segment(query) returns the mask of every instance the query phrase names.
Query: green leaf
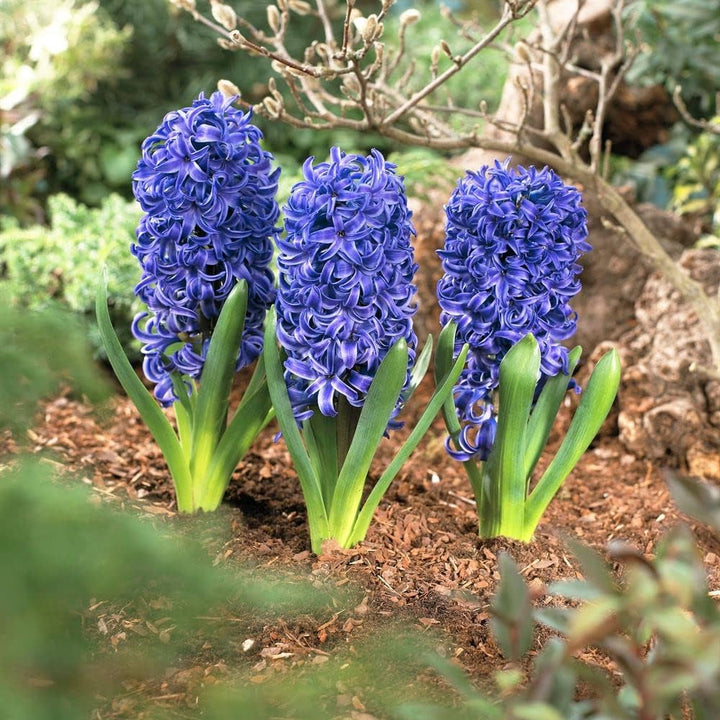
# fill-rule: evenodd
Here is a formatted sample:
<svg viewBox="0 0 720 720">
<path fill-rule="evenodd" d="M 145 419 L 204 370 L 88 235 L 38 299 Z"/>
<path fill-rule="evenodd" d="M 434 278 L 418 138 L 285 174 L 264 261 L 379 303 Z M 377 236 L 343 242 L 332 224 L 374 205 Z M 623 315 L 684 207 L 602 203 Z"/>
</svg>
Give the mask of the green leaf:
<svg viewBox="0 0 720 720">
<path fill-rule="evenodd" d="M 393 460 L 383 473 L 373 488 L 359 514 L 350 538 L 350 543 L 354 544 L 364 539 L 375 511 L 386 491 L 406 460 L 410 456 L 426 433 L 448 396 L 450 396 L 465 363 L 469 347 L 465 345 L 449 373 L 444 377 L 431 398 L 419 421 Z"/>
<path fill-rule="evenodd" d="M 328 538 L 328 525 L 326 508 L 323 501 L 320 483 L 304 444 L 294 416 L 283 374 L 283 370 L 276 340 L 276 311 L 272 307 L 266 318 L 263 354 L 268 388 L 278 421 L 300 482 L 308 513 L 308 522 L 313 553 L 321 552 L 322 541 Z"/>
<path fill-rule="evenodd" d="M 525 473 L 525 442 L 527 426 L 540 366 L 540 352 L 537 342 L 532 334 L 528 334 L 508 351 L 500 365 L 498 426 L 495 441 L 489 457 L 483 468 L 483 514 L 480 518 L 480 534 L 484 537 L 493 537 L 501 535 L 517 539 L 523 539 L 525 501 L 527 492 L 527 479 Z"/>
<path fill-rule="evenodd" d="M 564 716 L 559 713 L 555 708 L 547 704 L 539 702 L 532 702 L 513 707 L 513 716 L 518 720 L 565 720 Z"/>
<path fill-rule="evenodd" d="M 407 388 L 402 394 L 402 403 L 406 404 L 410 399 L 425 376 L 431 359 L 432 354 L 433 340 L 432 335 L 429 335 L 425 344 L 422 350 L 417 357 L 410 374 L 410 380 Z"/>
<path fill-rule="evenodd" d="M 561 373 L 548 379 L 547 380 L 530 415 L 527 431 L 525 459 L 525 473 L 526 479 L 530 477 L 542 453 L 550 433 L 560 406 L 566 394 L 569 382 L 582 353 L 582 348 L 578 345 L 568 355 L 568 374 Z"/>
<path fill-rule="evenodd" d="M 443 378 L 447 376 L 452 367 L 456 332 L 456 324 L 451 322 L 444 326 L 439 337 L 435 360 L 435 378 L 436 386 L 440 385 Z M 458 418 L 452 392 L 442 406 L 442 415 L 451 440 L 459 450 L 458 437 L 461 431 L 461 425 Z M 477 462 L 471 459 L 463 463 L 474 493 L 479 517 L 484 517 L 484 500 L 482 490 L 482 477 Z"/>
<path fill-rule="evenodd" d="M 193 512 L 192 481 L 189 467 L 184 452 L 170 423 L 153 397 L 145 387 L 134 371 L 123 351 L 110 319 L 107 303 L 107 285 L 104 279 L 99 283 L 96 298 L 96 315 L 101 338 L 109 361 L 121 385 L 135 406 L 159 447 L 167 463 L 176 491 L 178 510 L 182 512 Z"/>
<path fill-rule="evenodd" d="M 528 588 L 515 562 L 506 552 L 499 554 L 498 562 L 501 579 L 497 591 L 491 603 L 490 608 L 492 614 L 491 629 L 505 657 L 512 660 L 520 660 L 528 651 L 532 645 L 534 624 Z"/>
<path fill-rule="evenodd" d="M 580 563 L 583 575 L 588 582 L 602 593 L 608 595 L 616 595 L 618 591 L 617 585 L 610 571 L 610 567 L 600 554 L 588 546 L 576 540 L 568 539 L 567 544 L 573 554 Z"/>
<path fill-rule="evenodd" d="M 556 455 L 530 495 L 526 504 L 524 538 L 530 539 L 546 508 L 566 478 L 595 437 L 611 408 L 619 387 L 621 370 L 619 356 L 616 350 L 612 349 L 601 358 L 592 374 L 582 395 L 580 404 L 571 423 L 569 430 Z"/>
<path fill-rule="evenodd" d="M 332 536 L 342 546 L 346 546 L 356 520 L 368 471 L 377 448 L 387 428 L 388 423 L 404 383 L 408 360 L 408 348 L 404 339 L 400 339 L 391 348 L 383 359 L 369 389 L 361 412 L 353 439 L 340 472 L 329 512 L 329 525 Z"/>
<path fill-rule="evenodd" d="M 206 475 L 214 451 L 225 428 L 229 396 L 236 370 L 237 355 L 244 326 L 247 307 L 247 283 L 243 279 L 233 288 L 225 302 L 212 335 L 202 373 L 200 387 L 197 395 L 193 420 L 193 431 L 191 469 L 194 481 L 195 503 L 199 507 L 203 501 Z"/>
<path fill-rule="evenodd" d="M 338 417 L 327 417 L 318 411 L 314 412 L 312 417 L 303 423 L 303 433 L 311 460 L 321 484 L 323 498 L 326 508 L 330 506 L 337 481 L 339 470 L 337 432 Z"/>
<path fill-rule="evenodd" d="M 217 509 L 228 486 L 234 469 L 252 444 L 259 433 L 273 417 L 271 402 L 267 384 L 264 380 L 264 365 L 261 357 L 255 370 L 254 376 L 261 372 L 263 380 L 259 385 L 255 384 L 255 390 L 252 394 L 246 391 L 231 421 L 222 436 L 213 454 L 205 482 L 205 488 L 200 508 L 206 511 L 212 511 Z"/>
</svg>

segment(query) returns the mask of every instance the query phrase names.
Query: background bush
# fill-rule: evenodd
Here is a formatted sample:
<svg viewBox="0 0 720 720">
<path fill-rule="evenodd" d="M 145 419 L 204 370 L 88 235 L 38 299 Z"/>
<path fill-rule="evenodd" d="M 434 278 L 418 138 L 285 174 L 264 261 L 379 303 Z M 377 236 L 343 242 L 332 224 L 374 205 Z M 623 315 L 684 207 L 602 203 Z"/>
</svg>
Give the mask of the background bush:
<svg viewBox="0 0 720 720">
<path fill-rule="evenodd" d="M 50 228 L 38 225 L 21 229 L 16 222 L 6 223 L 0 234 L 0 261 L 4 269 L 3 290 L 11 296 L 16 304 L 28 308 L 42 308 L 56 303 L 88 320 L 86 325 L 97 354 L 101 345 L 94 321 L 95 294 L 103 267 L 107 267 L 112 318 L 126 350 L 137 359 L 137 348 L 131 336 L 130 325 L 135 313 L 142 309 L 132 290 L 140 278 L 140 266 L 129 251 L 141 213 L 136 203 L 115 195 L 108 196 L 99 208 L 90 208 L 61 193 L 49 199 Z"/>
</svg>

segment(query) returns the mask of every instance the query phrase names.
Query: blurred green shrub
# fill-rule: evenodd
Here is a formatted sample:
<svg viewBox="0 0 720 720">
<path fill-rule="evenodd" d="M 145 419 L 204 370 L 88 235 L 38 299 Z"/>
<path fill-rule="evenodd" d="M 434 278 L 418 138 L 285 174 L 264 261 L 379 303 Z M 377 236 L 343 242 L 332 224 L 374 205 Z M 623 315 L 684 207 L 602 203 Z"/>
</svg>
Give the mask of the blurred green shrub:
<svg viewBox="0 0 720 720">
<path fill-rule="evenodd" d="M 13 304 L 4 285 L 0 285 L 0 428 L 20 432 L 28 425 L 36 409 L 37 401 L 57 391 L 62 384 L 70 383 L 76 390 L 96 402 L 105 398 L 109 393 L 109 387 L 98 375 L 96 365 L 88 351 L 84 328 L 77 318 L 66 310 L 53 309 L 40 312 L 19 308 Z"/>
<path fill-rule="evenodd" d="M 129 27 L 117 28 L 95 2 L 24 0 L 4 0 L 0 17 L 0 44 L 4 51 L 0 63 L 0 176 L 0 212 L 14 216 L 23 222 L 40 219 L 40 208 L 33 196 L 44 193 L 42 158 L 52 151 L 32 134 L 49 126 L 64 127 L 67 110 L 88 99 L 101 81 L 116 77 L 121 70 L 120 58 L 132 32 Z"/>
<path fill-rule="evenodd" d="M 99 208 L 89 208 L 66 195 L 60 194 L 49 198 L 50 227 L 36 225 L 22 229 L 15 223 L 6 223 L 0 234 L 0 262 L 4 267 L 4 286 L 15 302 L 23 307 L 38 308 L 55 302 L 88 319 L 87 326 L 97 355 L 102 346 L 93 320 L 95 294 L 103 266 L 107 266 L 112 318 L 126 350 L 137 359 L 138 353 L 130 331 L 132 317 L 142 308 L 132 292 L 140 277 L 140 266 L 129 251 L 140 216 L 139 206 L 116 195 L 109 195 Z"/>
<path fill-rule="evenodd" d="M 675 85 L 682 85 L 682 97 L 692 112 L 705 117 L 714 111 L 716 93 L 720 87 L 720 45 L 717 40 L 720 33 L 720 0 L 636 0 L 626 5 L 625 14 L 629 31 L 639 33 L 642 42 L 641 52 L 628 73 L 628 81 L 635 83 L 664 85 L 672 95 Z"/>
<path fill-rule="evenodd" d="M 684 155 L 673 169 L 672 176 L 674 183 L 672 207 L 679 214 L 691 214 L 700 217 L 716 236 L 720 234 L 720 134 L 706 131 L 697 136 L 687 147 Z M 714 117 L 710 123 L 720 128 L 720 117 Z"/>
</svg>

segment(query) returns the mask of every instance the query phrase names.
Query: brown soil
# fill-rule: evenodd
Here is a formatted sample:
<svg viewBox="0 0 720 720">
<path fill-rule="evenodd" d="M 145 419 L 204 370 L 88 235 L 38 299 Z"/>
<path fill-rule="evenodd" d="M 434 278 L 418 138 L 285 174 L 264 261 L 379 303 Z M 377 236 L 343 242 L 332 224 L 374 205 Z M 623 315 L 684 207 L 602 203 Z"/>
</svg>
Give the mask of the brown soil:
<svg viewBox="0 0 720 720">
<path fill-rule="evenodd" d="M 443 449 L 443 428 L 437 420 L 426 441 L 402 470 L 379 509 L 366 541 L 351 551 L 332 551 L 318 558 L 310 553 L 303 502 L 284 443 L 273 441 L 273 428 L 267 429 L 238 468 L 219 515 L 222 532 L 206 544 L 216 563 L 248 562 L 262 568 L 291 568 L 326 586 L 356 587 L 362 600 L 354 609 L 289 623 L 281 621 L 247 629 L 254 641 L 252 670 L 259 680 L 297 664 L 321 662 L 389 621 L 398 620 L 439 635 L 447 651 L 480 683 L 507 664 L 488 633 L 488 606 L 496 585 L 498 553 L 508 551 L 516 559 L 539 604 L 552 602 L 544 593 L 546 583 L 579 575 L 577 564 L 564 546 L 564 537 L 577 538 L 600 550 L 613 538 L 624 539 L 651 556 L 657 540 L 669 527 L 683 520 L 673 505 L 658 466 L 628 454 L 617 441 L 615 423 L 611 417 L 602 436 L 586 454 L 548 510 L 530 545 L 504 540 L 480 541 L 476 534 L 477 520 L 469 486 L 461 466 L 447 457 Z M 171 487 L 162 458 L 130 403 L 122 397 L 115 402 L 112 418 L 101 420 L 88 406 L 63 396 L 48 403 L 41 421 L 29 435 L 33 451 L 52 449 L 61 462 L 87 480 L 100 496 L 177 526 Z M 158 705 L 185 708 L 196 704 L 200 686 L 215 680 L 218 670 L 234 660 L 201 653 L 151 687 L 132 686 L 124 698 L 115 698 L 103 711 L 102 717 L 142 717 L 131 710 L 138 697 L 159 698 Z M 695 528 L 706 561 L 711 589 L 720 587 L 719 541 L 701 527 Z M 112 643 L 136 620 L 117 613 L 100 618 Z M 388 461 L 404 432 L 400 431 L 381 445 L 377 467 Z M 406 418 L 410 424 L 427 392 L 421 390 Z M 361 700 L 353 698 L 355 716 L 362 717 Z M 569 412 L 566 408 L 560 424 L 567 423 Z"/>
</svg>

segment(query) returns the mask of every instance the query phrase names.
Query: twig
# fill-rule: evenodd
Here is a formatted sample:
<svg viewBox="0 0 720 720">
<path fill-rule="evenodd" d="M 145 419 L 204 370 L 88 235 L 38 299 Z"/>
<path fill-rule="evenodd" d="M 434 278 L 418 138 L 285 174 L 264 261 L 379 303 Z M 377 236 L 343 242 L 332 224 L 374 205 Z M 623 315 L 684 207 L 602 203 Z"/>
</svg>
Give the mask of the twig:
<svg viewBox="0 0 720 720">
<path fill-rule="evenodd" d="M 694 118 L 690 113 L 681 96 L 682 88 L 678 84 L 673 91 L 673 101 L 683 120 L 688 124 L 701 130 L 715 134 L 720 135 L 720 125 L 701 119 Z M 717 107 L 716 114 L 720 116 L 720 93 L 717 93 L 716 102 Z"/>
</svg>

